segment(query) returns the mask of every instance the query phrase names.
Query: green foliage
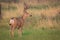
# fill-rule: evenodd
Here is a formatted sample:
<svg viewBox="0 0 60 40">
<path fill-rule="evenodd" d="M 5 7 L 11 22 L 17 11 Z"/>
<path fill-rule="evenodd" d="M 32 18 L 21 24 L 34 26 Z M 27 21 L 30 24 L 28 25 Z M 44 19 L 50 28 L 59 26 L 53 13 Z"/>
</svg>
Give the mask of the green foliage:
<svg viewBox="0 0 60 40">
<path fill-rule="evenodd" d="M 55 2 L 57 3 L 50 3 L 49 5 L 52 7 L 56 7 L 60 6 L 60 2 Z"/>
<path fill-rule="evenodd" d="M 38 5 L 33 6 L 32 4 L 30 7 L 30 9 L 41 9 L 39 10 L 44 9 L 48 9 L 50 7 L 56 7 L 60 6 L 60 2 L 53 2 L 55 3 L 50 3 L 46 4 Z"/>
<path fill-rule="evenodd" d="M 31 9 L 45 9 L 49 8 L 48 5 L 38 5 L 34 6 L 30 6 Z"/>
<path fill-rule="evenodd" d="M 8 8 L 6 7 L 2 7 L 2 10 L 6 10 L 4 11 L 10 10 L 8 11 L 12 10 L 16 10 L 18 8 L 15 6 L 9 6 Z"/>
</svg>

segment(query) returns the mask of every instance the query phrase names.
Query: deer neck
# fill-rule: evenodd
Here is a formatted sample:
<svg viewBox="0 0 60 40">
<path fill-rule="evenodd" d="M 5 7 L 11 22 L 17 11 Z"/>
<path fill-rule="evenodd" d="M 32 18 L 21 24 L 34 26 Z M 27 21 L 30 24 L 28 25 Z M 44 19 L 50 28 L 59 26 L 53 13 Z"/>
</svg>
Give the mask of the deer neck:
<svg viewBox="0 0 60 40">
<path fill-rule="evenodd" d="M 28 17 L 24 15 L 22 17 L 23 21 L 24 20 Z"/>
<path fill-rule="evenodd" d="M 23 13 L 24 13 L 22 17 L 23 21 L 24 20 L 28 17 L 24 14 L 27 13 L 27 9 L 24 8 Z"/>
<path fill-rule="evenodd" d="M 24 20 L 28 17 L 24 14 L 26 13 L 25 11 L 22 17 L 23 21 Z"/>
</svg>

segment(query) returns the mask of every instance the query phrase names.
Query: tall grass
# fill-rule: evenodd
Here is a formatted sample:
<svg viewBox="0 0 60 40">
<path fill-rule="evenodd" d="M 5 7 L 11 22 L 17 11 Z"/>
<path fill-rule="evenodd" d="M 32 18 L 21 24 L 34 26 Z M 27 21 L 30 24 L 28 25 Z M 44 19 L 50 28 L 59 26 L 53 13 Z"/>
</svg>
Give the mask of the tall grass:
<svg viewBox="0 0 60 40">
<path fill-rule="evenodd" d="M 50 3 L 50 4 L 42 4 L 42 5 L 31 5 L 29 10 L 30 10 L 29 13 L 32 13 L 32 17 L 29 17 L 26 19 L 23 27 L 23 34 L 22 37 L 19 37 L 18 32 L 17 31 L 18 29 L 16 29 L 14 33 L 16 34 L 14 35 L 14 40 L 60 40 L 60 13 L 59 10 L 60 10 L 60 5 L 59 5 L 60 3 L 53 3 L 54 4 Z M 21 6 L 17 7 L 17 6 L 9 6 L 9 7 L 4 7 L 4 6 L 2 7 L 2 12 L 4 15 L 5 13 L 10 13 L 9 15 L 8 14 L 6 14 L 8 18 L 6 18 L 6 16 L 3 15 L 5 17 L 4 19 L 0 20 L 0 40 L 11 40 L 11 37 L 10 36 L 9 16 L 11 16 L 10 14 L 12 14 L 12 16 L 15 16 L 14 14 L 15 14 L 15 12 L 16 12 L 16 15 L 18 14 L 19 16 L 21 12 L 22 8 L 19 8 Z M 18 9 L 18 8 L 21 9 L 21 10 L 18 10 L 18 11 L 16 9 Z M 14 11 L 12 13 L 10 13 L 11 11 L 10 10 Z M 3 12 L 3 11 L 7 11 L 7 12 Z M 33 10 L 33 9 L 35 9 Z M 38 9 L 40 9 L 38 10 Z M 19 13 L 18 12 L 19 11 Z M 18 5 L 18 4 L 17 5 Z M 9 11 L 8 10 L 9 10 Z M 16 11 L 15 10 L 16 10 Z M 58 10 L 58 11 L 57 11 Z M 17 11 L 17 12 L 16 11 Z M 16 16 L 17 17 L 17 16 Z"/>
<path fill-rule="evenodd" d="M 18 8 L 15 6 L 8 6 L 8 9 L 7 7 L 3 7 L 3 5 L 1 9 L 5 11 L 10 10 L 8 11 L 12 10 L 16 10 Z"/>
<path fill-rule="evenodd" d="M 41 9 L 39 10 L 43 9 L 47 9 L 55 7 L 59 7 L 60 6 L 60 2 L 52 2 L 54 3 L 49 2 L 45 4 L 36 5 L 32 5 L 31 4 L 30 9 Z"/>
<path fill-rule="evenodd" d="M 32 25 L 34 24 L 31 24 L 30 28 L 29 25 L 25 24 L 23 30 L 23 32 L 22 37 L 19 36 L 16 28 L 15 30 L 14 34 L 15 32 L 14 39 L 15 40 L 60 40 L 60 30 L 56 29 L 45 29 L 47 28 L 41 29 L 42 28 L 38 29 L 35 29 Z M 0 40 L 11 40 L 10 33 L 10 27 L 9 29 L 10 25 L 9 27 L 8 24 L 3 25 L 5 24 L 1 25 L 2 23 L 0 25 Z"/>
</svg>

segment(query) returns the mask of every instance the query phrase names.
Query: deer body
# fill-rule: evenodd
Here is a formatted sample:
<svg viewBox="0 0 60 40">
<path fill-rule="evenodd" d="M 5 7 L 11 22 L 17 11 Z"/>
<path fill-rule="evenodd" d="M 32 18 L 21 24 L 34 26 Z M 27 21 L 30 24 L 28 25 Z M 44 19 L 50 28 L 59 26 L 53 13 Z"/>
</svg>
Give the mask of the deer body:
<svg viewBox="0 0 60 40">
<path fill-rule="evenodd" d="M 28 9 L 26 4 L 24 4 L 24 8 L 23 13 L 24 13 L 21 18 L 16 17 L 12 17 L 10 20 L 10 26 L 11 34 L 12 38 L 14 35 L 14 31 L 17 27 L 18 29 L 18 33 L 21 34 L 22 34 L 22 31 L 25 19 L 29 16 L 33 16 L 29 14 L 26 10 Z"/>
<path fill-rule="evenodd" d="M 10 21 L 10 25 L 11 27 L 15 25 L 14 29 L 15 28 L 19 28 L 18 29 L 24 24 L 24 20 L 21 18 L 12 17 L 14 18 L 12 19 L 11 17 Z"/>
</svg>

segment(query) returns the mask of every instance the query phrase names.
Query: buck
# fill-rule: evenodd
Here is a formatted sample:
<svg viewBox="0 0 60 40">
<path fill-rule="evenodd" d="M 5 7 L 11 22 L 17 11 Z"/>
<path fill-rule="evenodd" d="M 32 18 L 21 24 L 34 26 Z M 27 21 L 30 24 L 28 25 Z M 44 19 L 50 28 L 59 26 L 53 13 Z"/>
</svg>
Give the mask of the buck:
<svg viewBox="0 0 60 40">
<path fill-rule="evenodd" d="M 17 27 L 18 31 L 18 34 L 22 34 L 22 33 L 24 22 L 29 15 L 30 17 L 33 16 L 26 11 L 28 8 L 28 7 L 24 2 L 24 8 L 23 12 L 24 12 L 22 16 L 23 17 L 18 18 L 20 17 L 12 17 L 10 20 L 10 25 L 9 23 L 10 27 L 11 33 L 12 38 L 14 35 L 14 31 Z"/>
</svg>

